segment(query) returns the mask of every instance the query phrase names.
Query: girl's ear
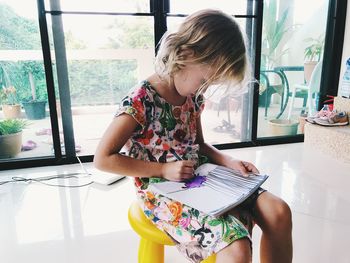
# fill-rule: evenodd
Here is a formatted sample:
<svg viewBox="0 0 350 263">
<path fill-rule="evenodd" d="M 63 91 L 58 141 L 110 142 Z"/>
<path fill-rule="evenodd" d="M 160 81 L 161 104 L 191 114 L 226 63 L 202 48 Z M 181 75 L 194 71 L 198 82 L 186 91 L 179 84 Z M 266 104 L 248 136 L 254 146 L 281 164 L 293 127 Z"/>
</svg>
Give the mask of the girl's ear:
<svg viewBox="0 0 350 263">
<path fill-rule="evenodd" d="M 194 57 L 194 51 L 191 49 L 187 48 L 182 50 L 179 52 L 179 54 L 182 58 L 188 60 L 186 59 L 190 59 Z"/>
</svg>

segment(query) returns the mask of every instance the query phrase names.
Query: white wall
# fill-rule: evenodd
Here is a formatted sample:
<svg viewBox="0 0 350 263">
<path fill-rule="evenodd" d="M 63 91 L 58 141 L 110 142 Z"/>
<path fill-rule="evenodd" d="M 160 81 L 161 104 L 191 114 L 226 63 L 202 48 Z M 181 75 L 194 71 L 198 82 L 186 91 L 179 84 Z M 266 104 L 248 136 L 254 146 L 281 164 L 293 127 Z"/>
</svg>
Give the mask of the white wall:
<svg viewBox="0 0 350 263">
<path fill-rule="evenodd" d="M 344 37 L 343 52 L 342 56 L 341 69 L 339 83 L 338 90 L 338 94 L 340 94 L 340 87 L 342 82 L 342 78 L 345 71 L 345 65 L 346 61 L 350 56 L 350 7 L 350 3 L 348 3 L 346 16 L 346 23 Z"/>
</svg>

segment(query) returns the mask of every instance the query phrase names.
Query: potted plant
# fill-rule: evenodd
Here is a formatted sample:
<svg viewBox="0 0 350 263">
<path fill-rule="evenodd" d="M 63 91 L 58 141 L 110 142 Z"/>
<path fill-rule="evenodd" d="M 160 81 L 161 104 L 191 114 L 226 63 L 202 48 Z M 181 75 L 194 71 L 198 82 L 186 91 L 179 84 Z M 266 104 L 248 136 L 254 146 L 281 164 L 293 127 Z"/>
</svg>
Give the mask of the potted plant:
<svg viewBox="0 0 350 263">
<path fill-rule="evenodd" d="M 324 35 L 322 34 L 317 38 L 309 38 L 305 39 L 305 42 L 310 42 L 310 44 L 305 48 L 304 53 L 304 76 L 306 84 L 308 84 L 310 80 L 313 71 L 317 63 L 319 62 L 323 52 L 324 46 Z"/>
<path fill-rule="evenodd" d="M 19 119 L 6 119 L 0 121 L 0 157 L 1 159 L 6 158 L 11 158 L 15 156 L 19 153 L 21 152 L 22 142 L 22 130 L 27 126 L 27 122 L 25 120 Z"/>
<path fill-rule="evenodd" d="M 46 117 L 46 102 L 45 95 L 43 94 L 37 94 L 37 92 L 32 72 L 28 72 L 30 87 L 31 85 L 31 97 L 28 99 L 22 101 L 23 107 L 25 111 L 27 118 L 31 120 L 35 120 L 42 119 Z"/>
<path fill-rule="evenodd" d="M 289 8 L 285 9 L 280 15 L 277 0 L 271 0 L 264 5 L 262 40 L 261 53 L 261 69 L 259 93 L 259 107 L 264 107 L 266 108 L 270 106 L 271 98 L 272 94 L 279 90 L 281 85 L 280 84 L 274 85 L 267 79 L 276 77 L 276 75 L 268 73 L 271 69 L 272 70 L 284 54 L 286 54 L 289 50 L 284 48 L 283 41 L 287 33 L 292 32 L 293 27 L 289 25 L 287 19 L 290 12 Z"/>
<path fill-rule="evenodd" d="M 262 41 L 261 54 L 261 70 L 267 70 L 272 69 L 282 56 L 288 52 L 288 49 L 284 49 L 281 45 L 283 40 L 288 32 L 294 27 L 288 25 L 287 19 L 289 14 L 289 8 L 285 9 L 280 15 L 279 13 L 278 4 L 277 0 L 272 0 L 264 4 Z"/>
<path fill-rule="evenodd" d="M 0 63 L 0 104 L 2 107 L 3 113 L 5 118 L 9 119 L 14 118 L 19 118 L 21 114 L 21 107 L 17 100 L 17 95 L 16 90 L 14 86 L 10 85 L 10 81 L 7 73 L 4 66 Z"/>
<path fill-rule="evenodd" d="M 0 90 L 0 99 L 4 116 L 7 119 L 15 119 L 20 117 L 21 115 L 21 106 L 17 101 L 16 90 L 14 86 L 11 86 L 7 87 L 3 86 Z"/>
</svg>

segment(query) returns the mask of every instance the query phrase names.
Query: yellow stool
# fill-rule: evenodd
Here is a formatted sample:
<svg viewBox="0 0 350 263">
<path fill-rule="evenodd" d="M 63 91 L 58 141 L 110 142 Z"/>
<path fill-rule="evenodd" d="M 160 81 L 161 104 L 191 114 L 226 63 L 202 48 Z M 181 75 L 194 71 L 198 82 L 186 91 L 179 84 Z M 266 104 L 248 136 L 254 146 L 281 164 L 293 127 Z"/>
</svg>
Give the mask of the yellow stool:
<svg viewBox="0 0 350 263">
<path fill-rule="evenodd" d="M 130 224 L 133 229 L 140 237 L 140 241 L 138 255 L 138 263 L 164 263 L 164 245 L 173 246 L 174 244 L 172 240 L 163 232 L 160 230 L 146 217 L 136 201 L 134 201 L 129 208 L 128 215 L 128 219 Z M 215 254 L 202 261 L 202 263 L 215 263 Z"/>
</svg>

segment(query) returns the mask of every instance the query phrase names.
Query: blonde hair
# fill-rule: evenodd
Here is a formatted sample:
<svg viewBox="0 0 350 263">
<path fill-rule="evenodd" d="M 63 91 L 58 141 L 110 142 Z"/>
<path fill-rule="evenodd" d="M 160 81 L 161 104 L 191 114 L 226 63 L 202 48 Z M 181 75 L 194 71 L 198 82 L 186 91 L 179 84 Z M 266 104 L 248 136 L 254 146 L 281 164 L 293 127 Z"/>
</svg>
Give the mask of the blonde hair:
<svg viewBox="0 0 350 263">
<path fill-rule="evenodd" d="M 234 18 L 218 10 L 206 9 L 194 13 L 186 18 L 179 28 L 177 32 L 165 34 L 161 39 L 159 48 L 155 62 L 155 69 L 157 74 L 164 79 L 170 79 L 178 71 L 190 63 L 201 63 L 209 65 L 213 70 L 213 74 L 206 83 L 199 88 L 199 92 L 204 92 L 208 85 L 218 82 L 227 83 L 241 83 L 249 74 L 249 65 L 247 55 L 245 39 L 239 25 Z M 194 54 L 190 58 L 183 53 L 187 50 L 191 50 Z"/>
</svg>

